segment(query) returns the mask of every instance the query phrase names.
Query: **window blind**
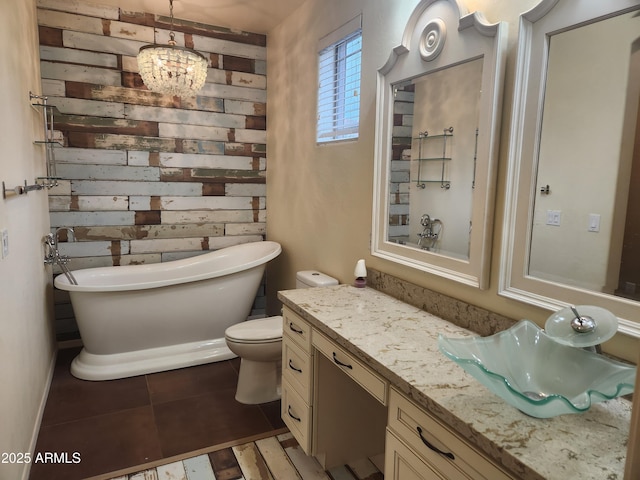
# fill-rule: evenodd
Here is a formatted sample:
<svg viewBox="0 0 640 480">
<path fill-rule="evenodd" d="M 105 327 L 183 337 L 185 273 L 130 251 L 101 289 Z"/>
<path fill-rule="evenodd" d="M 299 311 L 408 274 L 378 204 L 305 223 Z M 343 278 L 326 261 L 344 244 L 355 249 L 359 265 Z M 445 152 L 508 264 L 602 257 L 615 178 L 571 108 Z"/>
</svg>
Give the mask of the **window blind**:
<svg viewBox="0 0 640 480">
<path fill-rule="evenodd" d="M 317 128 L 317 143 L 357 138 L 359 127 L 360 99 L 361 59 L 362 35 L 360 24 L 360 17 L 357 17 L 357 29 L 353 32 L 354 20 L 345 26 L 352 30 L 346 36 L 327 46 L 319 52 L 319 74 Z M 336 37 L 335 32 L 330 37 Z M 339 31 L 345 29 L 344 25 Z"/>
</svg>

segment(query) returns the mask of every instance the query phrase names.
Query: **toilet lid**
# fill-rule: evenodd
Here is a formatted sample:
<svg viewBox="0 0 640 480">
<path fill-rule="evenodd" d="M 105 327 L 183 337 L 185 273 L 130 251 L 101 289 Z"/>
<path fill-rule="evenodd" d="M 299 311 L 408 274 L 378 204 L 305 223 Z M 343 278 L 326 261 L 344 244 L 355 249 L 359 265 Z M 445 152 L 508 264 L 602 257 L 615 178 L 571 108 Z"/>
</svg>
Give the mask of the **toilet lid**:
<svg viewBox="0 0 640 480">
<path fill-rule="evenodd" d="M 266 318 L 245 321 L 234 325 L 226 329 L 225 336 L 229 339 L 238 342 L 250 343 L 257 342 L 264 342 L 278 340 L 282 339 L 283 329 L 283 321 L 281 316 L 275 316 Z"/>
</svg>

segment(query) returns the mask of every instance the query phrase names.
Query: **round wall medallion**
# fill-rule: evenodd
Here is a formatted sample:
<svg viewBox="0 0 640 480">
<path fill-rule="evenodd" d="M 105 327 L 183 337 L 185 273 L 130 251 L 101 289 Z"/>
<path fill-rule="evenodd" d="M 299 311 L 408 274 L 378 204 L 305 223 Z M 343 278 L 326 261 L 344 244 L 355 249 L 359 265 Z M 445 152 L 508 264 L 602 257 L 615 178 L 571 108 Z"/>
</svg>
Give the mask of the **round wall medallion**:
<svg viewBox="0 0 640 480">
<path fill-rule="evenodd" d="M 446 38 L 446 24 L 440 18 L 436 18 L 428 23 L 422 33 L 419 48 L 420 54 L 423 60 L 428 61 L 434 60 L 441 52 L 444 46 Z"/>
</svg>

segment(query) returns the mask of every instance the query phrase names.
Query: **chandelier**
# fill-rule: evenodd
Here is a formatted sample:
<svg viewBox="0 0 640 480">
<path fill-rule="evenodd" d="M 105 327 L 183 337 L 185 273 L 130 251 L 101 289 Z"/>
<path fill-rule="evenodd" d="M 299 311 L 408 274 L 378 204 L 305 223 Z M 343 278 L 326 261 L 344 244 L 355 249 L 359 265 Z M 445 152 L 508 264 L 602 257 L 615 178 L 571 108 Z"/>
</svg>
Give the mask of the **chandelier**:
<svg viewBox="0 0 640 480">
<path fill-rule="evenodd" d="M 206 79 L 208 62 L 204 56 L 194 50 L 176 45 L 175 36 L 173 29 L 173 0 L 170 0 L 170 16 L 171 20 L 170 39 L 167 45 L 146 45 L 140 48 L 137 59 L 140 74 L 144 83 L 150 91 L 182 97 L 194 96 L 202 87 Z"/>
</svg>

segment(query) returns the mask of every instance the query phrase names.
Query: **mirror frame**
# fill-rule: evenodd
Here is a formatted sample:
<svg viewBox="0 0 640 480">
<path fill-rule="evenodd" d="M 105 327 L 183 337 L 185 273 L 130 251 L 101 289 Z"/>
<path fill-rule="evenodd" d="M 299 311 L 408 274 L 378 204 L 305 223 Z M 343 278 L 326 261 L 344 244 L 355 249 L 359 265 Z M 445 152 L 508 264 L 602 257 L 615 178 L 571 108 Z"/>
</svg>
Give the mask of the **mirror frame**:
<svg viewBox="0 0 640 480">
<path fill-rule="evenodd" d="M 609 310 L 619 317 L 619 332 L 640 338 L 640 323 L 629 320 L 640 316 L 640 303 L 611 295 L 540 279 L 527 274 L 533 215 L 533 207 L 536 194 L 536 182 L 549 46 L 551 35 L 588 23 L 625 13 L 640 8 L 637 0 L 619 0 L 615 2 L 597 1 L 581 2 L 578 9 L 573 1 L 561 0 L 542 0 L 537 6 L 521 15 L 520 20 L 513 108 L 512 113 L 501 258 L 500 263 L 499 291 L 500 295 L 552 311 L 578 304 L 594 304 Z"/>
<path fill-rule="evenodd" d="M 502 92 L 505 67 L 508 25 L 504 22 L 489 24 L 480 12 L 471 13 L 457 0 L 442 2 L 435 0 L 422 0 L 413 11 L 405 28 L 400 45 L 393 49 L 385 65 L 378 70 L 377 90 L 375 159 L 371 254 L 375 256 L 485 290 L 489 281 L 492 232 L 493 225 L 498 147 L 501 113 Z M 433 252 L 405 246 L 388 241 L 389 219 L 389 168 L 391 157 L 393 118 L 393 85 L 467 62 L 483 57 L 483 65 L 478 126 L 479 130 L 476 175 L 471 218 L 472 226 L 468 259 L 460 259 Z M 427 25 L 437 19 L 442 12 L 449 21 L 445 23 L 446 41 L 432 52 L 425 52 L 424 37 Z"/>
</svg>

